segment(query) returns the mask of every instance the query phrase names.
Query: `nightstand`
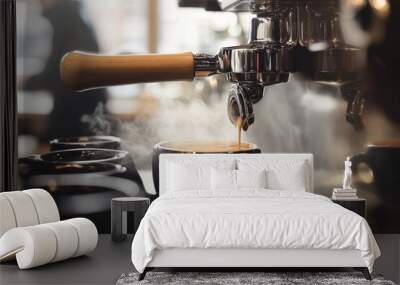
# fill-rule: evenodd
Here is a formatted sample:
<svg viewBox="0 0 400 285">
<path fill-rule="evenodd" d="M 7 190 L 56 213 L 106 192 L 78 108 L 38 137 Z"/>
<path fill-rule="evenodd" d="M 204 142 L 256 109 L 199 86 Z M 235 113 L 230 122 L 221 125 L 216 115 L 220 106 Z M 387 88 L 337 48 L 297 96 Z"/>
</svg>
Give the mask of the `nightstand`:
<svg viewBox="0 0 400 285">
<path fill-rule="evenodd" d="M 347 209 L 352 211 L 365 218 L 366 218 L 366 199 L 362 198 L 355 198 L 357 199 L 348 200 L 344 200 L 332 199 L 333 202 L 338 204 Z"/>
</svg>

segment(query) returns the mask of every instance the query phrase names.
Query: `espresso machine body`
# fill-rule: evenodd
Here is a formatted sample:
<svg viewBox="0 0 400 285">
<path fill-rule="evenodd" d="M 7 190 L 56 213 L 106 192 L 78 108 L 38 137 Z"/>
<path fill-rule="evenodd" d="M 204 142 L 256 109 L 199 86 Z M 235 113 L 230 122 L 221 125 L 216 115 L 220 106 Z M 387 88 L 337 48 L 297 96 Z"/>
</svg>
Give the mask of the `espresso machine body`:
<svg viewBox="0 0 400 285">
<path fill-rule="evenodd" d="M 232 11 L 248 11 L 254 15 L 251 21 L 249 43 L 244 46 L 222 48 L 218 56 L 223 72 L 227 73 L 227 78 L 236 85 L 232 89 L 228 103 L 228 113 L 233 124 L 238 116 L 242 117 L 244 130 L 254 122 L 254 115 L 243 110 L 252 110 L 252 105 L 260 101 L 265 86 L 287 82 L 290 74 L 296 72 L 301 73 L 305 80 L 317 81 L 322 84 L 334 84 L 338 85 L 349 104 L 347 115 L 347 120 L 357 128 L 362 128 L 361 114 L 363 101 L 360 97 L 359 92 L 360 71 L 363 60 L 363 52 L 359 49 L 346 43 L 343 36 L 340 19 L 340 2 L 336 0 L 327 0 L 323 1 L 315 0 L 246 0 L 241 1 L 219 1 L 223 10 Z"/>
</svg>

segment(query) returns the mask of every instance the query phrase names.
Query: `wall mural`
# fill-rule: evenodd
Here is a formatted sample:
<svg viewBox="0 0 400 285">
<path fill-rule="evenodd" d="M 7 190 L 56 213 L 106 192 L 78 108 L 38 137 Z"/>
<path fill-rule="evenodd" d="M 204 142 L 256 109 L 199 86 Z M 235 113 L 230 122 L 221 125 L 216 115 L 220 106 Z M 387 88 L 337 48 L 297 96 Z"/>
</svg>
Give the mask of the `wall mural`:
<svg viewBox="0 0 400 285">
<path fill-rule="evenodd" d="M 215 54 L 220 48 L 247 43 L 250 34 L 249 25 L 251 16 L 247 13 L 213 13 L 198 9 L 185 9 L 177 7 L 175 0 L 158 1 L 157 17 L 153 17 L 145 1 L 118 0 L 114 1 L 69 1 L 17 1 L 17 52 L 19 172 L 21 185 L 28 187 L 45 187 L 55 196 L 62 215 L 68 217 L 84 213 L 100 225 L 109 224 L 109 199 L 120 195 L 135 196 L 145 195 L 150 197 L 155 191 L 152 174 L 153 149 L 159 142 L 170 142 L 169 148 L 199 147 L 222 145 L 229 147 L 237 145 L 238 135 L 237 122 L 233 120 L 235 109 L 226 103 L 235 95 L 230 91 L 232 85 L 223 74 L 197 79 L 191 82 L 168 82 L 117 86 L 80 92 L 73 91 L 60 79 L 59 64 L 65 53 L 75 50 L 89 52 L 125 55 L 147 53 L 154 50 L 159 53 L 175 53 L 187 50 Z M 298 73 L 290 73 L 286 83 L 257 87 L 258 102 L 252 105 L 254 117 L 239 125 L 241 143 L 236 151 L 241 151 L 254 144 L 264 153 L 314 153 L 315 192 L 327 196 L 331 195 L 332 189 L 342 184 L 343 162 L 346 158 L 365 150 L 365 144 L 383 139 L 388 140 L 397 138 L 400 130 L 378 110 L 366 106 L 363 118 L 364 128 L 358 130 L 346 122 L 347 102 L 343 99 L 351 92 L 338 85 L 311 82 Z M 387 215 L 379 206 L 382 200 L 371 179 L 371 168 L 363 164 L 353 179 L 359 195 L 368 199 L 370 218 Z M 92 179 L 94 174 L 108 177 L 107 183 L 100 185 Z M 83 178 L 86 182 L 81 185 L 71 182 L 70 178 Z M 90 205 L 79 203 L 84 194 Z M 373 223 L 373 228 L 383 232 L 387 230 Z M 109 231 L 109 226 L 105 226 L 101 231 Z"/>
</svg>

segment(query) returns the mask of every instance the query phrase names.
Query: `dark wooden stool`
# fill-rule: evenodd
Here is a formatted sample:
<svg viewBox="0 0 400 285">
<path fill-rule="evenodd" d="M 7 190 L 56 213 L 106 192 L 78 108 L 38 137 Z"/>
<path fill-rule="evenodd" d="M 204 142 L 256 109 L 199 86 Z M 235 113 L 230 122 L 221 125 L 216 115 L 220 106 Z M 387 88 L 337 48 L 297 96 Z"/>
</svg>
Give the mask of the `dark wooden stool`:
<svg viewBox="0 0 400 285">
<path fill-rule="evenodd" d="M 134 233 L 136 232 L 141 220 L 144 216 L 150 204 L 150 199 L 142 197 L 123 197 L 119 198 L 113 198 L 111 202 L 111 235 L 113 241 L 122 241 L 126 239 L 127 235 L 127 212 L 133 212 L 134 216 Z"/>
</svg>

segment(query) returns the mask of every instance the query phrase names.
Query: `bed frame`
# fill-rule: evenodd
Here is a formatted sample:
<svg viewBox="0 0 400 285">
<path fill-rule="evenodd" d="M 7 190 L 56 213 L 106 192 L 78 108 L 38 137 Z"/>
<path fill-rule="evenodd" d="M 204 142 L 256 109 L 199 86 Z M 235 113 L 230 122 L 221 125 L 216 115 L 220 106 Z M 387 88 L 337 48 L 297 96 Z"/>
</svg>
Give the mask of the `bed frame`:
<svg viewBox="0 0 400 285">
<path fill-rule="evenodd" d="M 229 249 L 191 249 L 171 248 L 173 249 L 156 250 L 152 260 L 148 265 L 143 273 L 140 274 L 139 280 L 143 280 L 147 272 L 156 268 L 234 268 L 238 271 L 246 271 L 246 269 L 263 268 L 338 268 L 349 267 L 362 272 L 367 281 L 372 279 L 359 250 L 330 250 L 308 249 L 239 249 L 235 248 Z"/>
<path fill-rule="evenodd" d="M 147 272 L 156 268 L 230 268 L 239 271 L 244 271 L 256 268 L 260 269 L 265 268 L 338 268 L 349 267 L 362 272 L 367 281 L 372 279 L 359 250 L 340 250 L 318 249 L 275 249 L 221 248 L 200 249 L 194 248 L 171 248 L 169 249 L 156 250 L 152 260 L 145 269 L 139 276 L 139 280 L 143 280 Z M 160 195 L 165 194 L 166 170 L 167 161 L 179 159 L 204 160 L 217 160 L 223 158 L 228 158 L 234 160 L 240 158 L 254 158 L 254 156 L 265 159 L 277 160 L 282 159 L 301 160 L 305 161 L 308 167 L 306 191 L 313 192 L 313 158 L 312 154 L 205 154 L 198 155 L 192 154 L 161 154 L 160 159 Z"/>
</svg>

